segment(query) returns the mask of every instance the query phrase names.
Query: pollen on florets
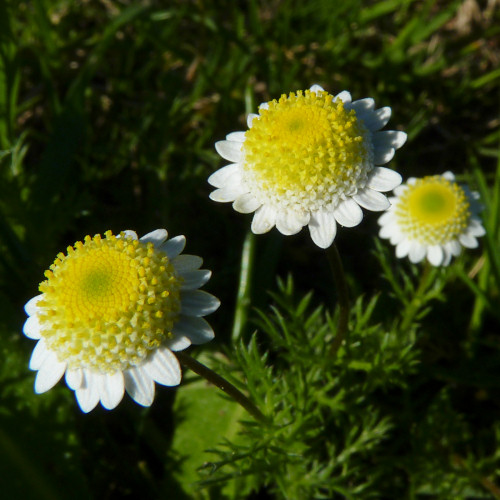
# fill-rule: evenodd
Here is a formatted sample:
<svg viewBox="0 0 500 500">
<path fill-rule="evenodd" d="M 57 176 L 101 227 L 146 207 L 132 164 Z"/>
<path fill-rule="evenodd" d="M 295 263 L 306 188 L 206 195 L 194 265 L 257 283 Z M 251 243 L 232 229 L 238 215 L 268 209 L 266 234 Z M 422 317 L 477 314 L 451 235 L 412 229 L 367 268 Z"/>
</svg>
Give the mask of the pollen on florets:
<svg viewBox="0 0 500 500">
<path fill-rule="evenodd" d="M 469 200 L 463 189 L 457 184 L 441 176 L 429 176 L 416 180 L 414 184 L 410 185 L 399 198 L 395 210 L 395 214 L 402 232 L 412 239 L 426 245 L 439 245 L 457 239 L 467 228 L 471 214 Z"/>
<path fill-rule="evenodd" d="M 109 231 L 103 235 L 89 236 L 67 248 L 67 254 L 60 253 L 45 274 L 46 280 L 41 283 L 39 289 L 44 295 L 38 303 L 41 334 L 48 348 L 57 354 L 58 360 L 67 362 L 69 369 L 85 368 L 104 373 L 121 371 L 141 363 L 148 353 L 172 336 L 172 328 L 180 313 L 180 288 L 182 281 L 166 254 L 156 249 L 151 242 L 142 242 L 122 233 L 117 237 Z"/>
<path fill-rule="evenodd" d="M 353 110 L 347 110 L 342 101 L 323 91 L 313 92 L 307 90 L 280 96 L 279 100 L 269 102 L 266 109 L 261 108 L 259 117 L 255 118 L 250 129 L 245 133 L 243 169 L 244 179 L 260 202 L 284 208 L 315 210 L 335 208 L 341 201 L 355 194 L 366 186 L 368 174 L 373 168 L 373 148 L 369 132 Z"/>
</svg>

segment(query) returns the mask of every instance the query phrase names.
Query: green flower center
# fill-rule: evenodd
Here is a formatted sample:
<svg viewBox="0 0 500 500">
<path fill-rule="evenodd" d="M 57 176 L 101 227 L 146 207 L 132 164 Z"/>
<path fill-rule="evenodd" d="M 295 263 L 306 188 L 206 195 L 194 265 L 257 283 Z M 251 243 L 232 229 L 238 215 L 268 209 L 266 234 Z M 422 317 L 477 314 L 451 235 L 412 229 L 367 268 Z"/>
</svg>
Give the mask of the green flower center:
<svg viewBox="0 0 500 500">
<path fill-rule="evenodd" d="M 68 363 L 69 368 L 89 368 L 103 373 L 124 370 L 141 362 L 151 350 L 155 349 L 166 339 L 172 336 L 171 332 L 180 312 L 180 286 L 182 282 L 168 258 L 163 252 L 157 251 L 152 243 L 144 243 L 121 234 L 118 238 L 108 231 L 103 239 L 99 234 L 93 237 L 87 236 L 85 240 L 67 248 L 67 255 L 60 253 L 45 274 L 47 280 L 41 283 L 39 288 L 44 297 L 38 302 L 42 336 L 50 349 L 55 352 L 60 360 Z"/>
<path fill-rule="evenodd" d="M 263 202 L 296 208 L 318 209 L 329 205 L 332 209 L 343 199 L 354 194 L 366 185 L 367 174 L 373 167 L 373 153 L 369 133 L 353 110 L 346 110 L 342 101 L 324 92 L 317 93 L 306 90 L 281 96 L 279 101 L 274 100 L 268 103 L 268 109 L 262 109 L 258 118 L 254 119 L 252 126 L 245 134 L 243 166 L 245 181 L 253 187 L 252 192 Z"/>
<path fill-rule="evenodd" d="M 457 238 L 466 229 L 470 216 L 470 206 L 466 194 L 459 185 L 439 176 L 428 176 L 418 180 L 406 190 L 397 202 L 396 213 L 401 229 L 412 238 L 426 245 L 444 244 Z"/>
</svg>

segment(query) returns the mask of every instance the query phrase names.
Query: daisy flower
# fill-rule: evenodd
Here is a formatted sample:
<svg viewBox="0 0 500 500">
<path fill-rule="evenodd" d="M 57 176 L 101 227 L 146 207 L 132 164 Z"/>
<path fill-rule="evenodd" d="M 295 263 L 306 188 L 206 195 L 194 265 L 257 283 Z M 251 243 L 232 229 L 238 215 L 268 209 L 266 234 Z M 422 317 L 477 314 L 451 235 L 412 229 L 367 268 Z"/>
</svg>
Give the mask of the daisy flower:
<svg viewBox="0 0 500 500">
<path fill-rule="evenodd" d="M 442 175 L 427 176 L 419 179 L 411 178 L 404 184 L 393 190 L 396 196 L 389 199 L 391 206 L 377 221 L 381 227 L 379 234 L 381 238 L 387 238 L 396 248 L 396 257 L 401 258 L 408 256 L 411 262 L 416 263 L 426 258 L 433 266 L 446 266 L 450 263 L 452 256 L 459 256 L 462 246 L 468 248 L 476 248 L 478 244 L 477 238 L 484 235 L 485 231 L 477 214 L 482 208 L 478 202 L 479 194 L 457 184 L 453 173 L 447 172 Z"/>
<path fill-rule="evenodd" d="M 401 176 L 395 171 L 379 166 L 391 161 L 396 149 L 404 144 L 407 134 L 396 131 L 380 131 L 387 123 L 391 115 L 390 107 L 375 109 L 374 99 L 368 98 L 352 102 L 350 92 L 344 91 L 336 96 L 331 95 L 315 84 L 310 90 L 295 92 L 261 105 L 258 114 L 249 114 L 247 131 L 234 132 L 215 144 L 217 152 L 231 163 L 212 174 L 207 181 L 217 189 L 209 195 L 212 200 L 220 202 L 233 202 L 233 208 L 240 213 L 254 213 L 251 228 L 255 234 L 265 233 L 275 226 L 284 235 L 296 234 L 307 224 L 314 243 L 322 248 L 330 247 L 335 237 L 338 223 L 349 228 L 358 225 L 364 216 L 361 207 L 374 211 L 386 210 L 390 205 L 383 192 L 392 190 L 401 183 Z"/>
<path fill-rule="evenodd" d="M 173 352 L 185 349 L 191 344 L 206 343 L 214 337 L 212 327 L 201 317 L 216 310 L 220 304 L 218 298 L 197 289 L 207 282 L 211 274 L 209 270 L 200 270 L 202 258 L 191 255 L 180 255 L 185 245 L 185 237 L 180 235 L 167 241 L 167 230 L 159 229 L 139 238 L 134 231 L 125 231 L 116 237 L 109 230 L 103 236 L 88 237 L 67 248 L 67 254 L 60 253 L 45 274 L 46 280 L 39 285 L 40 294 L 31 299 L 25 306 L 28 317 L 23 329 L 25 336 L 38 341 L 31 356 L 29 368 L 37 371 L 35 382 L 35 393 L 43 393 L 52 388 L 64 374 L 67 385 L 74 391 L 81 410 L 88 413 L 100 402 L 104 408 L 111 409 L 119 405 L 125 390 L 139 405 L 150 406 L 154 398 L 155 382 L 168 386 L 177 386 L 181 380 L 181 368 Z"/>
</svg>

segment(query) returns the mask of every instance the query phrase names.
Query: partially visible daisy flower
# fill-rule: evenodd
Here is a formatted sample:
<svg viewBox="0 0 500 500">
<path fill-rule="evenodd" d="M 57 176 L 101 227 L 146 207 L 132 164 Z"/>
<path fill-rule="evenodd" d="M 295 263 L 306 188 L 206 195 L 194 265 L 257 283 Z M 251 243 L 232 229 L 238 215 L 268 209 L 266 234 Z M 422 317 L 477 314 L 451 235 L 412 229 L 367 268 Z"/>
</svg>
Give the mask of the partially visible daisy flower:
<svg viewBox="0 0 500 500">
<path fill-rule="evenodd" d="M 185 349 L 190 345 L 208 342 L 215 336 L 212 328 L 202 317 L 215 311 L 220 305 L 218 298 L 198 289 L 210 279 L 211 271 L 199 269 L 203 259 L 192 255 L 181 255 L 185 245 L 185 237 L 180 235 L 167 241 L 167 230 L 159 229 L 139 238 L 134 231 L 125 231 L 116 237 L 109 230 L 103 236 L 85 237 L 84 241 L 68 247 L 66 254 L 60 253 L 45 274 L 46 280 L 39 285 L 40 293 L 24 305 L 28 318 L 22 330 L 26 336 L 37 341 L 30 360 L 30 369 L 38 371 L 35 380 L 35 393 L 43 393 L 52 388 L 64 374 L 67 385 L 73 390 L 82 411 L 89 412 L 100 402 L 107 410 L 116 407 L 121 400 L 125 390 L 139 405 L 148 406 L 154 401 L 155 382 L 168 386 L 177 386 L 181 380 L 181 368 L 173 352 Z"/>
<path fill-rule="evenodd" d="M 392 190 L 401 183 L 401 176 L 394 171 L 380 166 L 390 161 L 396 151 L 406 140 L 406 134 L 398 131 L 380 131 L 387 123 L 391 115 L 391 108 L 385 107 L 376 110 L 374 100 L 369 98 L 352 102 L 350 93 L 345 91 L 333 97 L 317 85 L 308 90 L 295 92 L 261 105 L 258 114 L 250 114 L 247 121 L 249 129 L 245 132 L 234 132 L 215 144 L 217 152 L 231 163 L 212 174 L 207 181 L 217 189 L 209 195 L 212 200 L 220 202 L 233 202 L 233 208 L 240 213 L 254 213 L 251 228 L 255 234 L 265 233 L 275 226 L 284 235 L 296 234 L 307 224 L 314 243 L 323 249 L 329 247 L 334 240 L 338 223 L 347 227 L 357 226 L 363 218 L 361 207 L 374 211 L 386 210 L 390 205 L 383 192 Z"/>
<path fill-rule="evenodd" d="M 480 195 L 476 192 L 471 192 L 468 187 L 457 184 L 453 173 L 446 172 L 442 175 L 427 176 L 419 179 L 411 178 L 404 184 L 393 190 L 396 196 L 389 199 L 391 206 L 378 220 L 380 227 L 380 237 L 389 239 L 392 244 L 396 246 L 396 257 L 401 258 L 408 256 L 411 262 L 416 263 L 426 258 L 433 266 L 446 266 L 450 263 L 452 256 L 459 256 L 462 247 L 474 248 L 478 246 L 477 238 L 484 235 L 485 231 L 478 216 L 481 207 L 478 201 Z"/>
</svg>

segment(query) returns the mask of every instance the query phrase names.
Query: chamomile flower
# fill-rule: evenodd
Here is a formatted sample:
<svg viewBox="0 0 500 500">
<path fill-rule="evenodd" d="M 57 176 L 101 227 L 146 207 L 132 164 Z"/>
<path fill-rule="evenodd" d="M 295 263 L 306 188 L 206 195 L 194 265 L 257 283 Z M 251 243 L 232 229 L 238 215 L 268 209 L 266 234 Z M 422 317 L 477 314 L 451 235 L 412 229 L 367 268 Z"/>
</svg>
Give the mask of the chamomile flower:
<svg viewBox="0 0 500 500">
<path fill-rule="evenodd" d="M 477 238 L 484 235 L 485 231 L 477 214 L 482 208 L 478 202 L 479 194 L 457 184 L 453 173 L 447 172 L 442 175 L 427 176 L 422 178 L 410 178 L 407 182 L 393 190 L 396 196 L 389 199 L 391 206 L 379 219 L 380 237 L 389 239 L 392 244 L 396 246 L 396 257 L 401 258 L 408 256 L 411 262 L 416 263 L 426 258 L 433 266 L 448 266 L 452 257 L 460 254 L 462 246 L 468 248 L 476 248 L 478 244 Z"/>
<path fill-rule="evenodd" d="M 213 330 L 203 317 L 217 309 L 220 303 L 216 297 L 197 289 L 207 282 L 211 274 L 209 270 L 200 270 L 202 258 L 191 255 L 181 255 L 185 245 L 185 237 L 180 235 L 167 241 L 167 230 L 159 229 L 139 238 L 134 231 L 124 231 L 117 237 L 109 231 L 103 235 L 89 236 L 67 248 L 66 254 L 60 253 L 45 274 L 46 280 L 39 285 L 40 294 L 31 299 L 25 306 L 28 317 L 23 329 L 25 336 L 38 341 L 30 359 L 30 369 L 36 370 L 35 393 L 43 393 L 52 388 L 64 374 L 67 385 L 75 392 L 77 401 L 84 412 L 89 412 L 100 402 L 107 410 L 116 407 L 121 400 L 125 390 L 139 405 L 148 406 L 154 401 L 155 382 L 168 386 L 177 386 L 181 380 L 181 368 L 173 352 L 185 349 L 190 345 L 208 342 L 214 337 Z"/>
<path fill-rule="evenodd" d="M 225 140 L 216 143 L 216 149 L 221 156 L 232 163 L 216 171 L 207 181 L 217 189 L 209 195 L 212 200 L 220 202 L 233 202 L 233 208 L 240 213 L 254 213 L 251 228 L 255 234 L 265 233 L 275 226 L 284 235 L 296 234 L 307 224 L 314 243 L 323 248 L 330 247 L 335 237 L 338 223 L 349 228 L 358 225 L 364 216 L 361 207 L 374 211 L 386 210 L 390 205 L 383 192 L 392 190 L 401 183 L 401 176 L 395 171 L 379 166 L 391 161 L 396 149 L 404 144 L 407 134 L 396 131 L 381 131 L 391 117 L 391 108 L 385 107 L 376 110 L 374 100 L 370 98 L 352 101 L 350 93 L 345 91 L 333 97 L 316 84 L 309 90 L 295 92 L 261 105 L 258 114 L 248 115 L 248 130 L 230 133 Z"/>
</svg>

